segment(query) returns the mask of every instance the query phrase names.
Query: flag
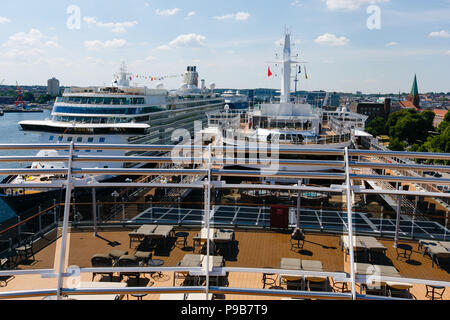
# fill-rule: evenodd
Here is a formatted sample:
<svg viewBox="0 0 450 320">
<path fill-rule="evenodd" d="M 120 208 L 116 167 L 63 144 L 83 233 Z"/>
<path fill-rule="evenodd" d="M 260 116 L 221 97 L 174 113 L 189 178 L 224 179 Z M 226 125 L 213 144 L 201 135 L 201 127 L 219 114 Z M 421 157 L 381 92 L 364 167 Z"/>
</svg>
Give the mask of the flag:
<svg viewBox="0 0 450 320">
<path fill-rule="evenodd" d="M 268 68 L 268 77 L 272 76 L 272 73 L 269 66 Z"/>
<path fill-rule="evenodd" d="M 306 66 L 304 66 L 305 72 L 305 78 L 308 79 L 307 70 L 306 71 Z"/>
</svg>

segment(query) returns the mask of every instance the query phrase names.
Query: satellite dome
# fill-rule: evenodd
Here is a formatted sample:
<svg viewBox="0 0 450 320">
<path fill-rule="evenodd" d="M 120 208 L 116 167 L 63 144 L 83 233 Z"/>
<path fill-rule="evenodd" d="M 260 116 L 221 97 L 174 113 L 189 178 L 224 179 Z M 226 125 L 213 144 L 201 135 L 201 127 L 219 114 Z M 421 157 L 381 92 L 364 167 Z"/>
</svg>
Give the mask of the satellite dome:
<svg viewBox="0 0 450 320">
<path fill-rule="evenodd" d="M 210 89 L 213 90 L 216 88 L 216 85 L 213 81 L 210 85 Z"/>
</svg>

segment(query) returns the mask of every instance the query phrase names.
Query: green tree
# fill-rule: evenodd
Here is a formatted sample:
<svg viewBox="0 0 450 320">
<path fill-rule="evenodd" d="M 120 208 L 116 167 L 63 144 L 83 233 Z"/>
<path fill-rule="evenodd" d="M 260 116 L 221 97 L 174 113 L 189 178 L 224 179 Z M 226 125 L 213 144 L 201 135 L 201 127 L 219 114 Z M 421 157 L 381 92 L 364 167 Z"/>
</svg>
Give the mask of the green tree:
<svg viewBox="0 0 450 320">
<path fill-rule="evenodd" d="M 377 136 L 382 135 L 387 133 L 385 130 L 385 119 L 381 117 L 377 117 L 370 122 L 369 123 L 366 128 L 366 131 L 371 134 L 375 136 Z"/>
<path fill-rule="evenodd" d="M 390 141 L 388 148 L 393 151 L 405 151 L 406 145 L 405 143 L 396 138 L 391 138 Z"/>
<path fill-rule="evenodd" d="M 45 104 L 52 100 L 54 98 L 51 95 L 47 94 L 43 94 L 38 97 L 37 102 L 40 104 Z"/>
<path fill-rule="evenodd" d="M 433 126 L 433 122 L 435 117 L 435 113 L 430 110 L 425 110 L 419 114 L 421 118 L 425 121 L 428 131 L 433 131 L 434 127 Z"/>
<path fill-rule="evenodd" d="M 22 96 L 23 100 L 31 102 L 34 102 L 35 99 L 33 94 L 30 92 L 25 92 L 21 94 L 23 95 Z"/>
</svg>

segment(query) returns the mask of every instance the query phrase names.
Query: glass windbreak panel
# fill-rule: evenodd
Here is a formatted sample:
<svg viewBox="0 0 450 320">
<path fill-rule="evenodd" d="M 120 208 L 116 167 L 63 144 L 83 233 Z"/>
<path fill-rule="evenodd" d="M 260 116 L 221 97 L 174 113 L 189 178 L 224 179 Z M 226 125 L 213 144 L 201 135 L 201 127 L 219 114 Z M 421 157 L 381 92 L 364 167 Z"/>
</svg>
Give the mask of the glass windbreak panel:
<svg viewBox="0 0 450 320">
<path fill-rule="evenodd" d="M 62 189 L 41 190 L 28 188 L 8 188 L 3 190 L 4 194 L 0 200 L 1 219 L 0 224 L 0 262 L 2 271 L 30 271 L 54 269 L 55 265 L 55 255 L 58 244 L 58 224 L 62 218 L 63 207 L 61 203 L 63 196 Z M 56 288 L 56 280 L 50 279 L 43 279 L 40 274 L 22 274 L 20 275 L 1 275 L 0 280 L 0 292 L 48 289 Z M 28 176 L 26 180 L 39 179 L 40 177 Z"/>
</svg>

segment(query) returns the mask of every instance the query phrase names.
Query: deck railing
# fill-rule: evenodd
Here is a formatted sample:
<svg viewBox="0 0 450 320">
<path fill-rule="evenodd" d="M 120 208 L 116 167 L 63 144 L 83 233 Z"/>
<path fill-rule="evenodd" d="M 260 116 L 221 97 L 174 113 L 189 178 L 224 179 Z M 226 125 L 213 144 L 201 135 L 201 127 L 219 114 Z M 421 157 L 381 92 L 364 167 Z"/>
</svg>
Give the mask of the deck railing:
<svg viewBox="0 0 450 320">
<path fill-rule="evenodd" d="M 44 149 L 69 150 L 69 155 L 65 157 L 29 157 L 7 156 L 0 157 L 0 162 L 12 162 L 16 161 L 27 162 L 37 161 L 54 162 L 67 162 L 67 169 L 36 169 L 32 168 L 18 169 L 0 169 L 0 175 L 35 175 L 52 174 L 65 175 L 67 180 L 48 183 L 22 183 L 19 187 L 51 189 L 65 188 L 64 214 L 61 228 L 60 251 L 58 255 L 60 262 L 59 266 L 53 270 L 12 270 L 0 271 L 0 276 L 7 275 L 40 274 L 44 277 L 56 277 L 58 281 L 57 288 L 39 291 L 6 292 L 0 293 L 0 298 L 39 296 L 48 296 L 55 295 L 61 299 L 63 295 L 84 294 L 148 292 L 186 292 L 190 290 L 194 292 L 239 294 L 317 297 L 322 299 L 333 298 L 363 299 L 372 297 L 359 295 L 355 292 L 355 284 L 359 281 L 365 281 L 354 271 L 353 242 L 353 229 L 352 222 L 354 213 L 351 199 L 353 194 L 386 194 L 398 196 L 421 196 L 450 198 L 450 194 L 439 192 L 428 192 L 409 190 L 367 190 L 353 185 L 354 181 L 374 179 L 381 181 L 450 185 L 450 179 L 427 178 L 420 176 L 394 176 L 351 173 L 351 169 L 362 168 L 382 168 L 450 172 L 450 166 L 433 166 L 418 164 L 408 164 L 350 161 L 351 157 L 363 156 L 450 160 L 450 154 L 401 152 L 370 150 L 298 150 L 280 147 L 279 154 L 333 155 L 341 156 L 344 160 L 333 164 L 344 169 L 345 173 L 304 172 L 298 171 L 260 171 L 212 169 L 212 165 L 224 160 L 212 157 L 212 151 L 227 151 L 230 147 L 210 147 L 192 146 L 191 150 L 200 150 L 203 154 L 210 155 L 199 159 L 206 165 L 201 169 L 147 169 L 113 168 L 84 168 L 79 165 L 86 161 L 102 161 L 159 163 L 174 160 L 161 157 L 129 157 L 125 156 L 111 157 L 75 155 L 74 150 L 98 150 L 171 151 L 178 146 L 118 145 L 72 144 L 0 145 L 0 150 L 39 150 Z M 210 272 L 207 262 L 205 275 L 207 283 L 205 287 L 185 288 L 174 287 L 168 288 L 82 289 L 65 288 L 62 280 L 73 275 L 65 266 L 67 259 L 67 239 L 71 204 L 70 199 L 71 191 L 75 188 L 97 188 L 114 187 L 137 188 L 144 187 L 167 188 L 187 188 L 204 190 L 204 213 L 203 226 L 210 228 L 211 190 L 227 188 L 278 189 L 294 190 L 298 192 L 317 191 L 315 187 L 301 185 L 301 179 L 316 179 L 326 180 L 340 180 L 346 182 L 339 189 L 328 187 L 319 188 L 323 192 L 341 192 L 347 199 L 346 214 L 348 228 L 350 255 L 350 274 L 343 274 L 278 270 L 269 269 L 271 273 L 283 274 L 329 276 L 352 283 L 351 294 L 299 292 L 252 289 L 214 287 L 209 285 Z M 143 182 L 107 183 L 73 178 L 80 175 L 89 176 L 98 174 L 148 176 L 175 176 L 204 175 L 206 180 L 193 183 L 149 183 Z M 280 177 L 298 179 L 299 183 L 294 185 L 280 186 L 263 184 L 241 185 L 226 184 L 220 177 L 244 177 Z M 175 268 L 162 268 L 100 269 L 84 268 L 81 272 L 105 271 L 155 272 L 162 271 L 200 271 L 194 268 L 179 269 Z M 437 285 L 450 286 L 449 282 L 418 279 L 392 278 L 381 277 L 381 280 L 422 284 L 426 283 Z M 233 272 L 266 272 L 269 270 L 256 268 L 244 269 L 223 268 L 214 271 Z M 239 147 L 231 150 L 240 149 L 245 152 L 252 153 L 259 152 L 257 148 Z M 307 163 L 319 167 L 328 165 L 319 160 Z M 394 246 L 398 243 L 400 232 L 398 225 L 394 237 Z M 189 156 L 183 158 L 187 164 L 197 161 Z M 94 230 L 97 226 L 97 215 L 94 214 Z M 9 188 L 11 184 L 0 184 L 0 188 Z M 300 164 L 305 164 L 294 160 L 285 160 Z M 397 223 L 401 217 L 397 213 Z M 207 248 L 207 261 L 210 254 Z"/>
</svg>

